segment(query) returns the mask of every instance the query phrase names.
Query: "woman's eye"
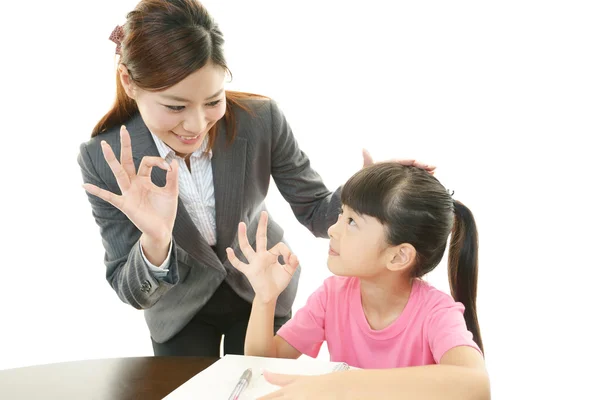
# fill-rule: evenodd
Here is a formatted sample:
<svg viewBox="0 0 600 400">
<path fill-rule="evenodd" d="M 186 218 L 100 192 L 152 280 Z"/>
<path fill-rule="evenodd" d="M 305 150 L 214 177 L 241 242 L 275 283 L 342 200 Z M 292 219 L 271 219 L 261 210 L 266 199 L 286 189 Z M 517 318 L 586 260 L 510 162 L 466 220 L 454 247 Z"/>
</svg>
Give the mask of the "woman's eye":
<svg viewBox="0 0 600 400">
<path fill-rule="evenodd" d="M 167 105 L 164 107 L 166 107 L 171 110 L 174 111 L 181 111 L 186 108 L 184 107 L 186 106 L 173 106 Z"/>
<path fill-rule="evenodd" d="M 222 101 L 220 100 L 216 100 L 218 101 L 209 102 L 211 103 L 207 103 L 205 104 L 209 107 L 214 107 L 218 105 Z"/>
</svg>

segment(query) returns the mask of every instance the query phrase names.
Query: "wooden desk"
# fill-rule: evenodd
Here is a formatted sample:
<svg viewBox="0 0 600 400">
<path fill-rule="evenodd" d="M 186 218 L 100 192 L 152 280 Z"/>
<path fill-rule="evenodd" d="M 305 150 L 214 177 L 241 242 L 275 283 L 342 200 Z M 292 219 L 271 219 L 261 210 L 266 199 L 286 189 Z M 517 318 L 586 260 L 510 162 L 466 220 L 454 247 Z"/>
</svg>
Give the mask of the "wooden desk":
<svg viewBox="0 0 600 400">
<path fill-rule="evenodd" d="M 29 399 L 98 400 L 141 399 L 145 400 L 162 399 L 186 381 L 215 362 L 217 358 L 177 357 L 141 357 L 77 361 L 27 367 L 0 371 L 0 399 L 13 400 Z"/>
</svg>

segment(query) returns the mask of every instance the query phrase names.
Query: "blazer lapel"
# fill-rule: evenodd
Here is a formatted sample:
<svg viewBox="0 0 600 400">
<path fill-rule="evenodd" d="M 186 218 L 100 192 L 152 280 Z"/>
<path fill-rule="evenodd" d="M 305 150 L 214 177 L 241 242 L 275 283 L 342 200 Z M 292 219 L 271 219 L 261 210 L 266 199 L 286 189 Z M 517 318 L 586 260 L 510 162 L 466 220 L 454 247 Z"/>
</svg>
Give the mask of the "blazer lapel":
<svg viewBox="0 0 600 400">
<path fill-rule="evenodd" d="M 185 207 L 180 198 L 178 198 L 177 214 L 173 231 L 173 236 L 177 244 L 203 265 L 215 265 L 216 256 L 213 250 L 202 236 L 194 224 Z M 127 127 L 131 137 L 133 158 L 137 170 L 141 161 L 144 156 L 160 156 L 157 148 L 148 129 L 138 113 L 130 122 Z M 166 183 L 166 171 L 154 166 L 152 170 L 151 177 L 154 184 L 163 187 Z"/>
<path fill-rule="evenodd" d="M 238 134 L 232 144 L 227 145 L 226 140 L 225 127 L 222 123 L 219 128 L 219 133 L 216 139 L 212 157 L 213 177 L 215 197 L 217 237 L 217 253 L 222 260 L 226 259 L 225 249 L 237 242 L 237 227 L 242 218 L 242 201 L 244 194 L 244 184 L 247 140 Z"/>
</svg>

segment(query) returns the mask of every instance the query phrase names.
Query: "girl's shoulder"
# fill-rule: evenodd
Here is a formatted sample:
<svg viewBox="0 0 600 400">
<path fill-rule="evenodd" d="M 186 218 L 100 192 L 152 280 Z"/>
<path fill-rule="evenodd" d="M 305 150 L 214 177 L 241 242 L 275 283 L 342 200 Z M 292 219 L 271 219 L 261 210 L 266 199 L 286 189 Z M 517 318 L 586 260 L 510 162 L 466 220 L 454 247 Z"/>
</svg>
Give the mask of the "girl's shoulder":
<svg viewBox="0 0 600 400">
<path fill-rule="evenodd" d="M 457 305 L 457 303 L 450 294 L 436 288 L 429 283 L 421 279 L 417 279 L 413 282 L 417 289 L 420 306 L 423 310 L 427 309 L 430 313 L 441 309 L 453 307 Z"/>
</svg>

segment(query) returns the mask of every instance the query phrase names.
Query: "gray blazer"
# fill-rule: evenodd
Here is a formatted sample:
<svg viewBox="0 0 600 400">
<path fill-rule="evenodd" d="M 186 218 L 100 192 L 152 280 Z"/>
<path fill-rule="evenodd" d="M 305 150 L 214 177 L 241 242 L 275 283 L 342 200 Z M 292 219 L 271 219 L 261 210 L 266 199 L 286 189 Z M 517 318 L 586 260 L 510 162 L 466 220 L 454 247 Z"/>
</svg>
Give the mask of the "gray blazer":
<svg viewBox="0 0 600 400">
<path fill-rule="evenodd" d="M 340 206 L 340 188 L 334 194 L 326 188 L 320 176 L 311 167 L 308 157 L 301 151 L 283 114 L 273 100 L 255 99 L 246 101 L 254 116 L 236 107 L 237 137 L 231 145 L 226 144 L 224 119 L 220 121 L 219 132 L 213 150 L 212 164 L 215 195 L 217 241 L 215 253 L 198 231 L 180 199 L 172 237 L 173 249 L 167 276 L 162 279 L 156 279 L 145 264 L 138 243 L 141 233 L 123 213 L 108 203 L 95 196 L 88 194 L 95 220 L 99 227 L 105 252 L 106 278 L 122 301 L 138 309 L 144 309 L 146 321 L 153 339 L 160 343 L 165 342 L 182 329 L 204 305 L 224 279 L 245 301 L 252 302 L 254 293 L 247 279 L 228 262 L 225 249 L 231 246 L 243 261 L 237 239 L 237 225 L 242 220 L 248 225 L 248 239 L 253 245 L 260 212 L 266 209 L 264 202 L 272 176 L 281 194 L 290 205 L 297 219 L 317 237 L 327 237 L 327 229 L 336 221 Z M 110 144 L 116 155 L 120 156 L 119 127 L 115 127 L 81 145 L 78 160 L 84 181 L 118 194 L 120 190 L 112 173 L 102 154 L 100 141 L 105 140 Z M 136 170 L 143 156 L 160 156 L 142 117 L 138 113 L 125 124 L 130 132 Z M 297 289 L 300 267 L 288 287 L 278 298 L 276 316 L 284 316 L 290 311 Z M 269 247 L 283 240 L 283 229 L 270 218 L 267 235 Z M 153 168 L 151 181 L 162 187 L 166 181 L 166 172 L 158 168 Z"/>
</svg>

